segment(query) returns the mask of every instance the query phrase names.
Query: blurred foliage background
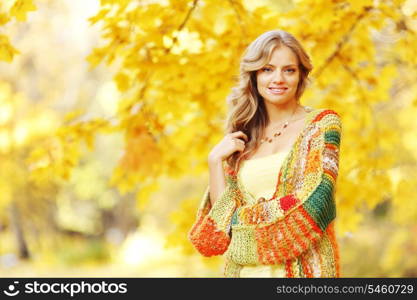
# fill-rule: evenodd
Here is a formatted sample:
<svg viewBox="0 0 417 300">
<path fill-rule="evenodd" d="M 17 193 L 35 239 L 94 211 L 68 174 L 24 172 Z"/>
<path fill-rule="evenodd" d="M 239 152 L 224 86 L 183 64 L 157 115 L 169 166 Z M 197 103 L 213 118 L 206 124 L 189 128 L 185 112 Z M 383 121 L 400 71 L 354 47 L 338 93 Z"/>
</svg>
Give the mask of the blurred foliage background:
<svg viewBox="0 0 417 300">
<path fill-rule="evenodd" d="M 203 258 L 193 249 L 186 236 L 194 220 L 198 204 L 208 181 L 206 158 L 211 148 L 222 138 L 226 111 L 226 97 L 235 83 L 241 55 L 248 44 L 265 31 L 279 28 L 288 31 L 297 37 L 311 56 L 313 63 L 312 82 L 300 101 L 304 105 L 334 109 L 342 116 L 343 126 L 339 174 L 336 196 L 338 211 L 337 228 L 342 260 L 342 277 L 417 277 L 416 238 L 417 154 L 417 0 L 281 0 L 167 0 L 163 1 L 93 0 L 1 0 L 0 5 L 0 276 L 53 276 L 222 277 L 223 257 Z"/>
</svg>

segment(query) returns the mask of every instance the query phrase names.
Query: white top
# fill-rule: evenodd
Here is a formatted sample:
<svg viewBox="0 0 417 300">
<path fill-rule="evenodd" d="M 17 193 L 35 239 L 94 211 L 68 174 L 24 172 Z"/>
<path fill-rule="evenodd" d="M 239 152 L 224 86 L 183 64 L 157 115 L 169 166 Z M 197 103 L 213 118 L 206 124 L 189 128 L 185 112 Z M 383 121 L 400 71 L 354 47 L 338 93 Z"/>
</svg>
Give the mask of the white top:
<svg viewBox="0 0 417 300">
<path fill-rule="evenodd" d="M 272 197 L 276 189 L 276 185 L 278 181 L 279 171 L 288 151 L 283 151 L 270 155 L 267 156 L 243 161 L 243 162 L 239 171 L 239 175 L 241 183 L 244 187 L 256 200 L 262 197 L 267 200 Z"/>
</svg>

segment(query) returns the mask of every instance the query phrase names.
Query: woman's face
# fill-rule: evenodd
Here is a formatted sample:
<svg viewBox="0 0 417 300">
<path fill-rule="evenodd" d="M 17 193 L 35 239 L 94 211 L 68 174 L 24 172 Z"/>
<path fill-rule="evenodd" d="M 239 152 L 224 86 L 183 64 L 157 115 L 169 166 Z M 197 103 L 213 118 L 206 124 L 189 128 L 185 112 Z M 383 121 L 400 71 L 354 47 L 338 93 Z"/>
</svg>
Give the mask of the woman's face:
<svg viewBox="0 0 417 300">
<path fill-rule="evenodd" d="M 282 104 L 295 100 L 295 96 L 300 76 L 297 57 L 289 47 L 285 46 L 281 46 L 273 51 L 270 60 L 262 69 L 258 70 L 256 74 L 258 91 L 265 101 L 265 105 L 272 104 Z"/>
</svg>

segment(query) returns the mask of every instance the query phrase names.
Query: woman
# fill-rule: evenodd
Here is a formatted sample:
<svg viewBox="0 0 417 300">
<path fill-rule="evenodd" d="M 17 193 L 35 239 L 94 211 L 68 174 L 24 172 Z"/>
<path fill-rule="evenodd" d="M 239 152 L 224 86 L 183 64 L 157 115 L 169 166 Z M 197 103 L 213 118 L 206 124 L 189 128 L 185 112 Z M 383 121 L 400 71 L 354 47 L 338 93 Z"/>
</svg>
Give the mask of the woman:
<svg viewBox="0 0 417 300">
<path fill-rule="evenodd" d="M 242 59 L 240 67 L 240 82 L 228 98 L 230 109 L 227 124 L 227 134 L 211 151 L 208 159 L 210 176 L 209 185 L 198 211 L 196 221 L 189 234 L 189 239 L 200 253 L 207 256 L 224 254 L 226 258 L 225 277 L 339 277 L 339 264 L 337 243 L 334 232 L 334 221 L 336 214 L 334 195 L 337 177 L 341 131 L 341 119 L 335 111 L 327 109 L 316 109 L 300 105 L 299 100 L 306 87 L 308 76 L 312 69 L 309 57 L 295 38 L 284 30 L 272 30 L 264 33 L 249 45 Z"/>
</svg>

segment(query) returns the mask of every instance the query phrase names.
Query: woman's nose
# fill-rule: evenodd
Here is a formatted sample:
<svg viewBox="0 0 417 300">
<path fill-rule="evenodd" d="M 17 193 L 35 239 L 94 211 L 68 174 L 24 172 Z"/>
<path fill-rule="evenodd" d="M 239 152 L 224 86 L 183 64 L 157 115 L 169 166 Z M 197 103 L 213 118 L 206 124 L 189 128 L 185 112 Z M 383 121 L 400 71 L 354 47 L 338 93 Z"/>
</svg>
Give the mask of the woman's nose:
<svg viewBox="0 0 417 300">
<path fill-rule="evenodd" d="M 284 81 L 284 77 L 283 77 L 281 72 L 280 70 L 276 70 L 276 71 L 273 77 L 273 82 L 282 82 Z"/>
</svg>

